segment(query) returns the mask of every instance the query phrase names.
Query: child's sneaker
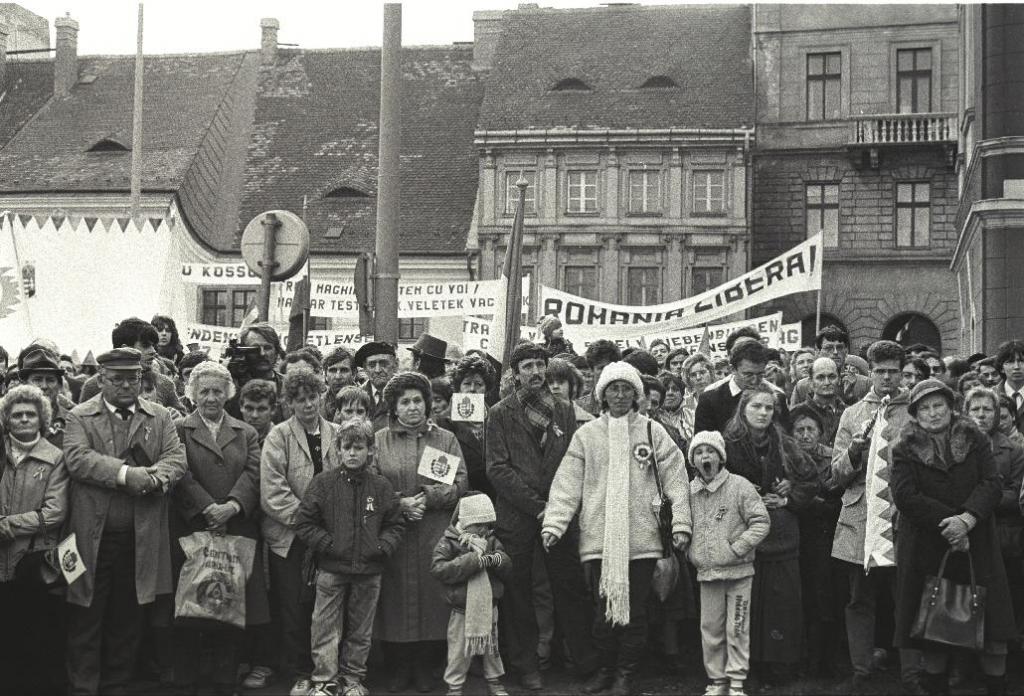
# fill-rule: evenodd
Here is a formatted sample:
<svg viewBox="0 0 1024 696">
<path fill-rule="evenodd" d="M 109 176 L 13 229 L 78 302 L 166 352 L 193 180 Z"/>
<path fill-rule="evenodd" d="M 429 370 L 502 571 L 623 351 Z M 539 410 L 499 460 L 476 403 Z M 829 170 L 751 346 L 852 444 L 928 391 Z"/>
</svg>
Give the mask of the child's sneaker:
<svg viewBox="0 0 1024 696">
<path fill-rule="evenodd" d="M 703 696 L 729 696 L 730 692 L 730 688 L 728 682 L 711 682 L 706 688 Z"/>
<path fill-rule="evenodd" d="M 509 696 L 508 692 L 502 683 L 498 678 L 486 680 L 487 684 L 488 692 L 490 696 Z"/>
<path fill-rule="evenodd" d="M 729 685 L 727 696 L 747 696 L 744 690 L 744 684 L 741 682 L 734 682 Z"/>
<path fill-rule="evenodd" d="M 330 682 L 312 682 L 311 688 L 307 692 L 308 696 L 337 696 L 337 685 Z"/>
</svg>

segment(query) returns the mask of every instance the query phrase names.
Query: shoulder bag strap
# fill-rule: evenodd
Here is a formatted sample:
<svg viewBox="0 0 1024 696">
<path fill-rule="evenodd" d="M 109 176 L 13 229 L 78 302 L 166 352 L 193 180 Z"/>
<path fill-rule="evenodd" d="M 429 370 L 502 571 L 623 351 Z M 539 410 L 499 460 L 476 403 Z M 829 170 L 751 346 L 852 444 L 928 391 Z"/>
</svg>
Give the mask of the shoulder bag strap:
<svg viewBox="0 0 1024 696">
<path fill-rule="evenodd" d="M 652 421 L 648 419 L 647 428 L 647 434 L 651 449 L 651 455 L 652 467 L 655 478 L 657 488 L 659 495 L 663 502 L 665 497 L 658 465 L 655 445 L 653 441 Z"/>
</svg>

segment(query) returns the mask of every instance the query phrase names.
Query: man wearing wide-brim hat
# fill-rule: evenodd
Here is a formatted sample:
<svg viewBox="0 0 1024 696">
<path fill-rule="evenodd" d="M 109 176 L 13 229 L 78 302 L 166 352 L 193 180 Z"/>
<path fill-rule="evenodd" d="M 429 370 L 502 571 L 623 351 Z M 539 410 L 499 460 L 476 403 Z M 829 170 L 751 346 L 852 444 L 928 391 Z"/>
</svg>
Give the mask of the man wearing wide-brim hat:
<svg viewBox="0 0 1024 696">
<path fill-rule="evenodd" d="M 387 342 L 373 341 L 365 344 L 358 349 L 353 359 L 354 367 L 364 369 L 369 379 L 363 387 L 370 396 L 371 408 L 367 416 L 371 419 L 375 431 L 388 426 L 389 422 L 389 409 L 383 397 L 383 391 L 384 387 L 397 370 L 398 365 L 395 346 Z"/>
<path fill-rule="evenodd" d="M 67 417 L 64 445 L 66 464 L 71 480 L 69 531 L 74 533 L 86 572 L 68 586 L 68 665 L 71 694 L 92 694 L 124 691 L 131 677 L 144 622 L 143 606 L 153 602 L 158 595 L 172 592 L 168 518 L 168 492 L 186 471 L 185 454 L 168 409 L 140 398 L 142 365 L 140 352 L 131 348 L 117 348 L 98 357 L 100 393 L 74 408 Z"/>
<path fill-rule="evenodd" d="M 413 355 L 413 369 L 423 374 L 431 379 L 444 375 L 448 361 L 446 357 L 447 349 L 447 342 L 424 332 L 420 336 L 415 344 L 408 349 Z"/>
<path fill-rule="evenodd" d="M 50 443 L 62 449 L 65 425 L 69 409 L 65 407 L 60 396 L 62 384 L 66 373 L 60 366 L 58 356 L 40 344 L 31 344 L 22 350 L 18 357 L 18 367 L 22 382 L 35 386 L 41 390 L 50 402 L 53 415 L 45 436 Z"/>
</svg>

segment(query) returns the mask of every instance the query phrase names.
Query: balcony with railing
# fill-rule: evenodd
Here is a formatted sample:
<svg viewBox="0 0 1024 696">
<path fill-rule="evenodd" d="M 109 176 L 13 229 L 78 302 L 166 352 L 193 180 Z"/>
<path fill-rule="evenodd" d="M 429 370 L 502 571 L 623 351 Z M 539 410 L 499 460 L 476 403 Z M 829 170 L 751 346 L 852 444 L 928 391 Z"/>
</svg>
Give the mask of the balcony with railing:
<svg viewBox="0 0 1024 696">
<path fill-rule="evenodd" d="M 958 120 L 956 114 L 938 113 L 917 113 L 913 114 L 886 114 L 852 116 L 853 132 L 849 145 L 850 149 L 862 155 L 867 153 L 871 167 L 878 167 L 879 149 L 897 146 L 938 146 L 944 149 L 948 157 L 952 157 L 955 153 L 958 131 Z"/>
</svg>

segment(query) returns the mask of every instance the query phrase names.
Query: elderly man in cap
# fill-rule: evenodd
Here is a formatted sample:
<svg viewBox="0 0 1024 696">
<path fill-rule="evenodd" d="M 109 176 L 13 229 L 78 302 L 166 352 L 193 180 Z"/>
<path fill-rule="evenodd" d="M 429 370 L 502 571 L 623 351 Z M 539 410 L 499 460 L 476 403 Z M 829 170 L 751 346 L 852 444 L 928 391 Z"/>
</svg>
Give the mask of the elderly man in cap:
<svg viewBox="0 0 1024 696">
<path fill-rule="evenodd" d="M 64 442 L 65 460 L 71 480 L 69 531 L 74 533 L 86 573 L 68 586 L 68 668 L 72 694 L 124 694 L 132 674 L 143 626 L 143 605 L 152 603 L 158 595 L 172 592 L 168 518 L 168 492 L 186 472 L 185 452 L 167 408 L 139 398 L 142 367 L 140 351 L 120 347 L 98 357 L 100 393 L 74 408 L 68 416 Z"/>
<path fill-rule="evenodd" d="M 444 375 L 448 361 L 446 357 L 447 349 L 447 342 L 423 332 L 415 344 L 409 348 L 413 356 L 413 369 L 431 379 Z"/>
<path fill-rule="evenodd" d="M 20 376 L 23 382 L 35 386 L 41 390 L 50 402 L 53 416 L 44 437 L 52 444 L 59 448 L 63 446 L 64 431 L 68 412 L 65 398 L 60 394 L 65 372 L 60 366 L 59 357 L 44 346 L 34 343 L 22 350 L 18 357 L 18 367 Z"/>
<path fill-rule="evenodd" d="M 576 417 L 572 406 L 554 398 L 546 383 L 547 351 L 539 345 L 523 341 L 514 350 L 509 361 L 516 383 L 514 391 L 491 408 L 486 423 L 486 474 L 496 490 L 497 533 L 512 559 L 512 575 L 504 599 L 510 643 L 508 647 L 511 664 L 519 673 L 523 686 L 532 690 L 542 690 L 538 653 L 538 627 L 533 594 L 533 567 L 535 550 L 541 546 L 540 529 L 552 481 L 576 429 Z M 555 545 L 543 555 L 554 596 L 555 619 L 568 646 L 570 658 L 582 677 L 596 668 L 596 651 L 591 639 L 591 608 L 578 553 L 579 527 L 575 522 Z"/>
<path fill-rule="evenodd" d="M 372 422 L 375 431 L 388 426 L 389 422 L 389 409 L 383 397 L 383 391 L 384 387 L 397 370 L 398 365 L 395 346 L 389 343 L 373 341 L 365 344 L 359 348 L 354 357 L 354 364 L 356 368 L 363 368 L 368 376 L 368 380 L 364 388 L 371 398 L 371 411 L 367 414 Z"/>
</svg>

